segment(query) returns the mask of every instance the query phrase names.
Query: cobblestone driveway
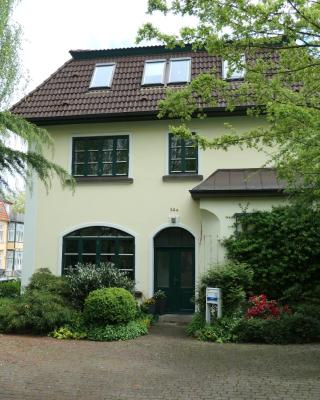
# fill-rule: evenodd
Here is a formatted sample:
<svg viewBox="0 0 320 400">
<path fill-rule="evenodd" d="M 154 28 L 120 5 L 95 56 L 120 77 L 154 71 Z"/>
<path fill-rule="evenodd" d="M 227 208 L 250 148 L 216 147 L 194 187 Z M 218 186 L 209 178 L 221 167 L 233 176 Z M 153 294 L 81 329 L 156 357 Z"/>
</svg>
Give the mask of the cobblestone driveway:
<svg viewBox="0 0 320 400">
<path fill-rule="evenodd" d="M 320 399 L 320 345 L 274 346 L 238 345 L 221 345 L 204 343 L 185 337 L 181 327 L 158 326 L 153 328 L 150 335 L 133 341 L 110 343 L 101 343 L 82 341 L 60 341 L 48 338 L 41 338 L 0 335 L 1 350 L 0 357 L 0 399 L 38 400 L 109 399 L 156 400 L 179 399 L 224 400 L 229 399 L 244 400 L 295 399 L 299 400 Z"/>
</svg>

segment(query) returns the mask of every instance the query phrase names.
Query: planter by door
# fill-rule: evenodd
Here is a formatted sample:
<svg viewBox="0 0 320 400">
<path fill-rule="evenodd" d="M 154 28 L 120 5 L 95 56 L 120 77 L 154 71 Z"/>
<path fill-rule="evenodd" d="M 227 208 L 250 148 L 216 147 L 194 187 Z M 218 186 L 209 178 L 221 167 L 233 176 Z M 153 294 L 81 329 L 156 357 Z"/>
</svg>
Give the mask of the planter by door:
<svg viewBox="0 0 320 400">
<path fill-rule="evenodd" d="M 164 291 L 166 295 L 166 307 L 165 312 L 172 313 L 188 313 L 194 311 L 194 305 L 192 301 L 195 289 L 195 268 L 194 245 L 194 237 L 187 231 L 181 228 L 174 227 L 164 229 L 155 236 L 154 241 L 155 268 L 154 275 L 155 279 L 154 284 L 155 291 L 160 289 Z"/>
</svg>

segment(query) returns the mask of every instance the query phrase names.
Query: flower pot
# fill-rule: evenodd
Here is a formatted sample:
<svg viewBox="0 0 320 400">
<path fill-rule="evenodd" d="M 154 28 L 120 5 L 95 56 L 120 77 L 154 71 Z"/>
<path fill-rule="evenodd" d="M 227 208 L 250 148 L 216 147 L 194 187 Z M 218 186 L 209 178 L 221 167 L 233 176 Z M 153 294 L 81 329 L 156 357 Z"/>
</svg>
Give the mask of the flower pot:
<svg viewBox="0 0 320 400">
<path fill-rule="evenodd" d="M 165 313 L 166 301 L 166 299 L 157 299 L 156 302 L 156 310 L 157 314 L 161 315 Z"/>
<path fill-rule="evenodd" d="M 154 304 L 148 304 L 147 306 L 147 310 L 148 314 L 153 314 L 153 316 L 156 312 L 156 305 Z"/>
</svg>

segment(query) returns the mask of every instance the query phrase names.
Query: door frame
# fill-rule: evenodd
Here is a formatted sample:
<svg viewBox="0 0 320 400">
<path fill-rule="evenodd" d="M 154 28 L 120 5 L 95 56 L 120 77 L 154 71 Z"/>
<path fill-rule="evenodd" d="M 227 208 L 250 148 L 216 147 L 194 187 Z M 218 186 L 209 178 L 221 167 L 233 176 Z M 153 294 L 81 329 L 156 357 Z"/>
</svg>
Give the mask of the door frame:
<svg viewBox="0 0 320 400">
<path fill-rule="evenodd" d="M 179 223 L 174 224 L 168 223 L 159 226 L 151 235 L 149 242 L 149 266 L 150 264 L 149 273 L 149 290 L 148 297 L 152 297 L 154 293 L 154 279 L 155 261 L 154 240 L 155 236 L 162 230 L 167 228 L 171 228 L 175 227 L 184 229 L 190 233 L 194 238 L 194 250 L 195 282 L 195 287 L 197 283 L 198 271 L 198 237 L 191 228 L 183 224 Z"/>
</svg>

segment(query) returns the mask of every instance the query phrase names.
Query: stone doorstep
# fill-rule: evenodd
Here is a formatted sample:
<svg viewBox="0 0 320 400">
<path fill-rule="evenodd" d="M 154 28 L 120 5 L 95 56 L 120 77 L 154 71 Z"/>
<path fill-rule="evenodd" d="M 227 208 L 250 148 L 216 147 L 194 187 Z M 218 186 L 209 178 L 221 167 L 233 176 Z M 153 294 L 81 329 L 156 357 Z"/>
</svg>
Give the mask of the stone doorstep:
<svg viewBox="0 0 320 400">
<path fill-rule="evenodd" d="M 163 314 L 165 315 L 160 315 L 159 318 L 158 323 L 163 324 L 186 325 L 192 320 L 193 314 Z"/>
</svg>

